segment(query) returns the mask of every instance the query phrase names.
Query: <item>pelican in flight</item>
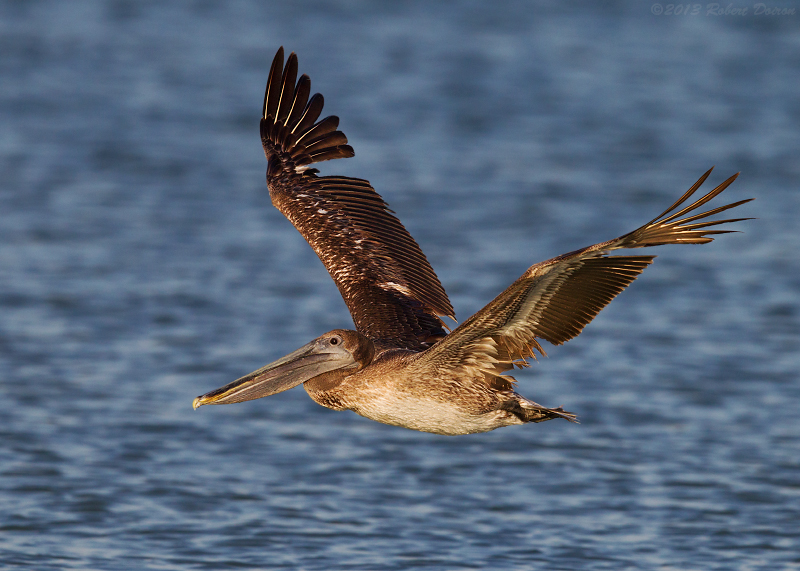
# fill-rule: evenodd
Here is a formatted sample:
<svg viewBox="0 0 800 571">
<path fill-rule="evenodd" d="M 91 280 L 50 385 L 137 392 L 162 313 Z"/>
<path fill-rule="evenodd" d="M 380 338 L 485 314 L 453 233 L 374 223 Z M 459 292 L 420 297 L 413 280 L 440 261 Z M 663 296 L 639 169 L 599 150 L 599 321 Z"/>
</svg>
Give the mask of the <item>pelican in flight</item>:
<svg viewBox="0 0 800 571">
<path fill-rule="evenodd" d="M 284 50 L 280 47 L 271 65 L 260 123 L 261 140 L 268 163 L 266 180 L 272 202 L 293 224 L 318 255 L 335 282 L 351 314 L 356 330 L 337 329 L 324 334 L 293 352 L 225 386 L 195 398 L 193 406 L 236 403 L 272 395 L 302 384 L 314 402 L 334 410 L 350 410 L 374 421 L 421 431 L 449 435 L 486 432 L 501 427 L 560 418 L 575 422 L 575 415 L 560 408 L 547 408 L 516 393 L 514 378 L 505 373 L 545 353 L 540 340 L 559 346 L 575 336 L 653 261 L 654 255 L 608 255 L 612 250 L 640 248 L 668 244 L 701 244 L 713 241 L 712 235 L 730 232 L 715 227 L 747 218 L 712 220 L 706 218 L 750 201 L 743 200 L 701 212 L 695 212 L 725 190 L 739 175 L 734 175 L 697 200 L 683 207 L 710 174 L 710 169 L 687 192 L 656 218 L 627 234 L 535 264 L 480 311 L 449 332 L 441 318 L 455 316 L 448 296 L 421 249 L 367 180 L 340 176 L 319 176 L 313 163 L 355 156 L 334 115 L 318 120 L 324 104 L 321 94 L 310 96 L 310 77 L 298 74 L 298 59 L 293 52 L 284 64 Z"/>
</svg>

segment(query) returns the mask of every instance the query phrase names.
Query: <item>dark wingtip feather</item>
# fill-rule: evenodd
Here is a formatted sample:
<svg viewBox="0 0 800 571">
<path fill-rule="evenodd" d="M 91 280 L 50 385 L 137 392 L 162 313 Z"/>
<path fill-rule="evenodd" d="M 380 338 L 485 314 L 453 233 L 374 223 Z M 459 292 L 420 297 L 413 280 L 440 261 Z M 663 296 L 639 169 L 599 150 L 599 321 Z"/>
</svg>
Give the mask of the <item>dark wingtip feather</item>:
<svg viewBox="0 0 800 571">
<path fill-rule="evenodd" d="M 294 97 L 295 87 L 295 83 L 297 78 L 298 62 L 296 54 L 292 52 L 287 59 L 282 76 L 277 108 L 275 116 L 276 124 L 282 124 L 288 117 Z"/>
<path fill-rule="evenodd" d="M 668 244 L 707 243 L 712 241 L 711 235 L 732 232 L 728 230 L 703 230 L 707 228 L 745 220 L 750 218 L 742 218 L 719 220 L 710 220 L 700 223 L 693 223 L 739 206 L 753 200 L 752 198 L 738 201 L 680 218 L 695 211 L 719 195 L 730 186 L 740 173 L 734 174 L 706 194 L 692 203 L 678 210 L 694 193 L 707 178 L 711 171 L 709 170 L 677 201 L 659 216 L 640 228 L 620 238 L 615 247 L 634 248 Z"/>
<path fill-rule="evenodd" d="M 262 117 L 266 119 L 269 114 L 275 115 L 275 111 L 277 107 L 277 102 L 279 97 L 280 81 L 283 71 L 284 50 L 282 45 L 278 50 L 273 60 L 268 77 L 267 87 L 265 94 L 264 103 L 262 109 Z"/>
<path fill-rule="evenodd" d="M 712 166 L 709 170 L 704 173 L 679 199 L 657 217 L 650 221 L 650 224 L 660 219 L 676 208 L 690 197 L 705 181 L 709 177 L 715 166 Z"/>
<path fill-rule="evenodd" d="M 301 117 L 298 121 L 297 125 L 292 129 L 293 134 L 300 136 L 313 126 L 321 113 L 324 106 L 324 98 L 320 93 L 316 93 L 311 97 L 306 106 Z"/>
<path fill-rule="evenodd" d="M 309 100 L 310 80 L 305 74 L 297 78 L 298 62 L 296 54 L 292 52 L 284 64 L 284 51 L 282 46 L 275 55 L 269 73 L 262 111 L 261 138 L 267 158 L 274 156 L 289 169 L 301 167 L 317 162 L 354 156 L 353 148 L 347 144 L 347 137 L 340 131 L 336 131 L 340 120 L 334 115 L 317 121 L 325 104 L 322 94 L 314 94 Z M 300 169 L 309 174 L 312 169 Z"/>
<path fill-rule="evenodd" d="M 310 93 L 310 78 L 303 73 L 298 80 L 293 99 L 291 109 L 285 123 L 288 132 L 291 133 L 297 125 L 306 107 Z"/>
<path fill-rule="evenodd" d="M 696 209 L 710 201 L 726 189 L 738 177 L 739 173 L 736 173 L 724 181 L 708 193 L 690 205 L 685 207 L 679 211 L 660 221 L 662 223 L 667 223 L 681 216 L 686 213 Z M 700 185 L 696 183 L 692 188 L 692 193 Z M 705 177 L 700 180 L 704 181 Z"/>
</svg>

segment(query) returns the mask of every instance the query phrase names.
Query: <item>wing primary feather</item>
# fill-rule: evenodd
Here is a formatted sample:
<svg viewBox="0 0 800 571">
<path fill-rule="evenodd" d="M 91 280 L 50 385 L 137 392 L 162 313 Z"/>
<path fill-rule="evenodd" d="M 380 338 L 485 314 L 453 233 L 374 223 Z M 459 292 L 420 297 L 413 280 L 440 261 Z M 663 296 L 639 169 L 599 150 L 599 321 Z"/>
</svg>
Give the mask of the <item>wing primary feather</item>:
<svg viewBox="0 0 800 571">
<path fill-rule="evenodd" d="M 683 195 L 674 203 L 657 217 L 650 221 L 649 225 L 660 219 L 684 202 L 701 186 L 710 175 L 715 167 L 713 165 L 709 170 L 704 173 Z"/>
<path fill-rule="evenodd" d="M 292 52 L 287 59 L 282 76 L 280 92 L 275 119 L 276 125 L 283 125 L 289 114 L 294 97 L 295 83 L 297 77 L 298 63 L 296 54 Z"/>
<path fill-rule="evenodd" d="M 304 74 L 299 78 L 294 94 L 290 111 L 284 125 L 292 132 L 299 121 L 306 107 L 310 93 L 310 80 L 308 76 Z"/>
<path fill-rule="evenodd" d="M 293 134 L 301 134 L 314 125 L 315 122 L 321 113 L 324 106 L 324 97 L 318 93 L 313 95 L 307 104 L 301 117 L 296 126 L 292 131 Z"/>
<path fill-rule="evenodd" d="M 336 116 L 328 116 L 315 124 L 305 132 L 298 136 L 297 143 L 305 145 L 309 145 L 317 141 L 319 136 L 321 137 L 336 130 L 339 123 L 339 118 Z"/>
<path fill-rule="evenodd" d="M 710 192 L 695 202 L 679 211 L 660 221 L 663 224 L 681 216 L 686 213 L 697 208 L 698 208 L 712 199 L 723 191 L 738 177 L 740 173 L 736 173 L 723 182 Z"/>
<path fill-rule="evenodd" d="M 280 90 L 281 84 L 279 79 L 282 75 L 284 54 L 283 47 L 280 47 L 273 60 L 269 74 L 262 113 L 262 117 L 265 119 L 270 115 L 275 117 L 280 96 Z"/>
</svg>

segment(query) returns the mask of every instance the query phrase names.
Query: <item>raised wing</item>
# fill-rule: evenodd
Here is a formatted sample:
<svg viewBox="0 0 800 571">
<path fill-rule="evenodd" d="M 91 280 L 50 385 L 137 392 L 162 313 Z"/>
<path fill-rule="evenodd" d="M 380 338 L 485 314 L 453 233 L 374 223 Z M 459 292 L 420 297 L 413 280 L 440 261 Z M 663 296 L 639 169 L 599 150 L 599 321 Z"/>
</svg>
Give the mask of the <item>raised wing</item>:
<svg viewBox="0 0 800 571">
<path fill-rule="evenodd" d="M 732 232 L 728 230 L 710 230 L 706 228 L 747 219 L 743 218 L 696 222 L 748 202 L 753 199 L 740 201 L 679 219 L 708 202 L 729 186 L 738 175 L 734 175 L 697 201 L 675 212 L 700 186 L 710 174 L 710 169 L 674 204 L 651 222 L 621 237 L 572 252 L 532 266 L 515 282 L 486 306 L 458 327 L 443 340 L 419 356 L 414 366 L 422 368 L 449 369 L 461 378 L 470 378 L 498 389 L 511 389 L 514 379 L 501 374 L 515 366 L 527 366 L 526 358 L 535 356 L 533 349 L 545 354 L 538 340 L 543 339 L 555 345 L 559 345 L 577 336 L 590 321 L 652 262 L 655 256 L 607 256 L 611 250 L 646 247 L 667 244 L 700 244 L 713 241 L 712 235 Z"/>
<path fill-rule="evenodd" d="M 273 61 L 266 90 L 260 128 L 263 147 L 268 161 L 267 182 L 273 204 L 289 219 L 316 252 L 340 290 L 358 331 L 374 340 L 388 342 L 394 346 L 417 349 L 446 335 L 440 316 L 453 316 L 454 312 L 442 285 L 418 245 L 367 180 L 335 176 L 319 177 L 309 165 L 326 160 L 355 156 L 344 134 L 338 130 L 338 117 L 330 116 L 318 121 L 323 105 L 323 97 L 317 93 L 309 99 L 310 83 L 308 76 L 302 75 L 296 83 L 298 66 L 296 54 L 290 54 L 284 70 L 284 51 L 280 47 Z"/>
</svg>

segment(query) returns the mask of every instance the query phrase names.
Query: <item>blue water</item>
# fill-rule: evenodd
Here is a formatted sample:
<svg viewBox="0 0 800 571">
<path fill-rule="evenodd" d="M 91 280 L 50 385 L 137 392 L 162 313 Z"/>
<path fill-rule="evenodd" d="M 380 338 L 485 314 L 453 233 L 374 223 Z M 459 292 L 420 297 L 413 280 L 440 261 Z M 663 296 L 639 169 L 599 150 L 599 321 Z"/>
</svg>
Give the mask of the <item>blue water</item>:
<svg viewBox="0 0 800 571">
<path fill-rule="evenodd" d="M 494 2 L 0 2 L 0 567 L 43 570 L 80 569 L 425 569 L 800 569 L 800 230 L 800 32 L 800 16 L 747 16 L 653 15 L 651 3 Z M 317 407 L 300 388 L 252 403 L 191 410 L 191 400 L 351 320 L 331 280 L 301 237 L 268 202 L 257 122 L 270 61 L 279 45 L 295 52 L 357 152 L 356 158 L 324 164 L 322 172 L 369 178 L 418 240 L 448 291 L 460 321 L 476 311 L 534 262 L 629 231 L 662 211 L 713 164 L 712 185 L 742 170 L 727 199 L 758 198 L 740 213 L 759 218 L 707 246 L 660 248 L 658 261 L 578 337 L 518 376 L 520 391 L 533 400 L 579 413 L 582 425 L 555 421 L 456 439 L 412 432 Z"/>
</svg>

